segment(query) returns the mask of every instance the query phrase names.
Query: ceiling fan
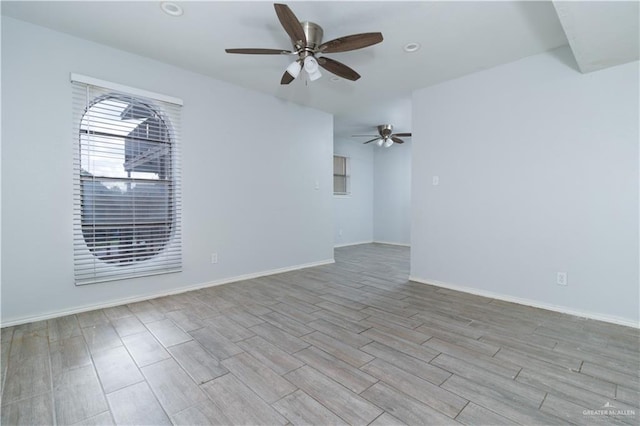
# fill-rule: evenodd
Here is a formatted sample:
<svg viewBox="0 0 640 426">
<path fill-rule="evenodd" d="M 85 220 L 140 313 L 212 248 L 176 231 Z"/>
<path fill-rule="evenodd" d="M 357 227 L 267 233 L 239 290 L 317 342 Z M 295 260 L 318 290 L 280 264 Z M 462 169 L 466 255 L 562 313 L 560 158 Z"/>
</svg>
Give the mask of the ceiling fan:
<svg viewBox="0 0 640 426">
<path fill-rule="evenodd" d="M 274 6 L 278 19 L 289 36 L 293 44 L 293 50 L 254 48 L 241 48 L 225 49 L 226 53 L 243 54 L 255 54 L 298 55 L 297 59 L 288 66 L 281 79 L 281 84 L 289 84 L 297 77 L 302 69 L 306 71 L 311 82 L 321 77 L 319 66 L 340 77 L 353 81 L 358 80 L 361 76 L 355 71 L 342 63 L 321 55 L 328 53 L 345 52 L 370 46 L 379 43 L 383 40 L 382 34 L 378 32 L 355 34 L 338 38 L 322 43 L 323 30 L 319 25 L 308 21 L 299 21 L 295 15 L 287 5 L 275 3 Z"/>
<path fill-rule="evenodd" d="M 353 137 L 370 137 L 375 136 L 374 138 L 363 143 L 366 144 L 377 141 L 377 145 L 383 147 L 388 148 L 394 143 L 401 144 L 405 142 L 399 137 L 410 137 L 413 135 L 410 133 L 393 133 L 393 126 L 389 124 L 385 124 L 377 126 L 378 131 L 378 135 L 353 135 Z"/>
</svg>

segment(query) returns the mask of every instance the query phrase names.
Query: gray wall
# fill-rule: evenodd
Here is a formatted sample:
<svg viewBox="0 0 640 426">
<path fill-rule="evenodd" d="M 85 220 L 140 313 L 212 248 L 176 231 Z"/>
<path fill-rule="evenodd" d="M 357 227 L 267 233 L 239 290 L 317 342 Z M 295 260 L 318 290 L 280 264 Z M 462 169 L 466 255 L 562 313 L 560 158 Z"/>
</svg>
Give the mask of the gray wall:
<svg viewBox="0 0 640 426">
<path fill-rule="evenodd" d="M 405 143 L 401 145 L 394 145 L 388 148 L 382 148 L 376 147 L 374 157 L 374 240 L 380 242 L 405 245 L 409 245 L 411 240 L 411 152 L 412 142 L 411 138 L 404 138 Z"/>
<path fill-rule="evenodd" d="M 418 280 L 465 288 L 471 291 L 637 325 L 639 317 L 639 276 L 638 71 L 638 62 L 587 74 L 578 73 L 568 47 L 417 91 L 413 95 L 412 242 L 411 275 Z M 568 272 L 568 287 L 556 285 L 557 271 Z M 439 186 L 432 186 L 433 175 L 439 176 Z"/>
<path fill-rule="evenodd" d="M 339 139 L 334 140 L 334 154 L 349 157 L 351 162 L 351 179 L 352 193 L 347 196 L 334 196 L 334 246 L 340 246 L 376 242 L 405 245 L 410 245 L 411 205 L 411 141 L 407 138 L 404 146 L 395 145 L 389 148 L 380 148 L 372 144 L 364 145 L 353 140 Z"/>
<path fill-rule="evenodd" d="M 143 297 L 234 277 L 332 260 L 332 180 L 333 124 L 331 115 L 237 87 L 155 61 L 2 16 L 2 324 L 139 297 Z M 72 221 L 72 152 L 70 71 L 130 86 L 178 97 L 184 100 L 182 129 L 183 245 L 184 260 L 182 273 L 76 287 L 73 282 Z M 214 265 L 209 262 L 211 252 L 218 252 L 219 263 Z M 276 123 L 287 132 L 267 132 Z"/>
<path fill-rule="evenodd" d="M 371 146 L 358 143 L 352 140 L 336 139 L 334 143 L 334 154 L 348 157 L 350 164 L 350 174 L 351 194 L 346 196 L 338 195 L 333 197 L 334 242 L 336 246 L 369 243 L 373 241 L 373 187 L 374 175 L 373 158 L 374 154 Z"/>
</svg>

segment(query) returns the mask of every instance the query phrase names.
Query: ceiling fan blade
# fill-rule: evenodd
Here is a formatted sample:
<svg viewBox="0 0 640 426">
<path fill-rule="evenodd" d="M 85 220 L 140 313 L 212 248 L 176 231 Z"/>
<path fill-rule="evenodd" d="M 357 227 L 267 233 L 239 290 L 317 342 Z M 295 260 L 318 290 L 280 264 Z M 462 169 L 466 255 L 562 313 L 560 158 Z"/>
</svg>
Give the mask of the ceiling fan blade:
<svg viewBox="0 0 640 426">
<path fill-rule="evenodd" d="M 377 137 L 375 138 L 363 143 L 363 144 L 367 144 L 381 139 L 380 137 Z"/>
<path fill-rule="evenodd" d="M 349 67 L 339 62 L 326 57 L 322 57 L 317 60 L 321 67 L 334 74 L 349 80 L 354 81 L 358 80 L 361 76 L 355 71 Z"/>
<path fill-rule="evenodd" d="M 402 137 L 410 137 L 413 135 L 410 133 L 396 133 L 391 136 Z"/>
<path fill-rule="evenodd" d="M 401 144 L 405 142 L 401 139 L 394 136 L 391 137 L 391 138 L 395 144 L 396 143 Z"/>
<path fill-rule="evenodd" d="M 372 33 L 364 33 L 351 35 L 338 38 L 324 43 L 319 46 L 318 50 L 324 53 L 330 53 L 350 51 L 370 46 L 379 43 L 383 41 L 383 35 L 379 32 L 374 32 Z"/>
<path fill-rule="evenodd" d="M 225 49 L 226 53 L 239 54 L 267 54 L 265 55 L 274 54 L 291 54 L 292 52 L 287 50 L 275 49 L 251 48 L 235 48 L 231 49 Z"/>
<path fill-rule="evenodd" d="M 274 6 L 276 13 L 281 24 L 287 33 L 294 42 L 295 43 L 299 41 L 302 43 L 302 46 L 306 45 L 307 40 L 301 24 L 295 15 L 287 5 L 275 3 Z"/>
<path fill-rule="evenodd" d="M 283 85 L 286 85 L 290 83 L 295 79 L 289 72 L 285 71 L 281 79 L 281 82 L 279 82 Z"/>
</svg>

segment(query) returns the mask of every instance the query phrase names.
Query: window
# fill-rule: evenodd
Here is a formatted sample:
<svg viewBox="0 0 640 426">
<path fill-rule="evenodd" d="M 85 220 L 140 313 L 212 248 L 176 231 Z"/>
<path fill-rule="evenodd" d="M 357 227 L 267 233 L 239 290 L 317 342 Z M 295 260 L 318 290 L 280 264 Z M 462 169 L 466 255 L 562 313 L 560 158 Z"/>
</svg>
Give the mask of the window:
<svg viewBox="0 0 640 426">
<path fill-rule="evenodd" d="M 334 195 L 347 195 L 350 193 L 349 180 L 349 162 L 347 157 L 339 156 L 334 156 L 334 170 L 333 177 L 334 191 Z"/>
<path fill-rule="evenodd" d="M 181 101 L 171 98 L 167 101 L 156 95 L 72 74 L 73 85 L 74 141 L 74 247 L 75 279 L 77 285 L 179 271 L 181 267 L 181 216 L 179 155 L 179 118 Z"/>
</svg>

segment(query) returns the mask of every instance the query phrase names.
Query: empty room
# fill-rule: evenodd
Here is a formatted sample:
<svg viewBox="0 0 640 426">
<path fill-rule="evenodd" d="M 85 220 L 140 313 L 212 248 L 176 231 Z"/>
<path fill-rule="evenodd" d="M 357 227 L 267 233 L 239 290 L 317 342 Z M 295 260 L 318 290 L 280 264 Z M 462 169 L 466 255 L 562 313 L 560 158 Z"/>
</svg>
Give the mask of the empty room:
<svg viewBox="0 0 640 426">
<path fill-rule="evenodd" d="M 2 425 L 539 425 L 590 424 L 637 425 L 640 421 L 640 1 L 295 1 L 1 1 L 1 55 L 0 404 Z"/>
</svg>

